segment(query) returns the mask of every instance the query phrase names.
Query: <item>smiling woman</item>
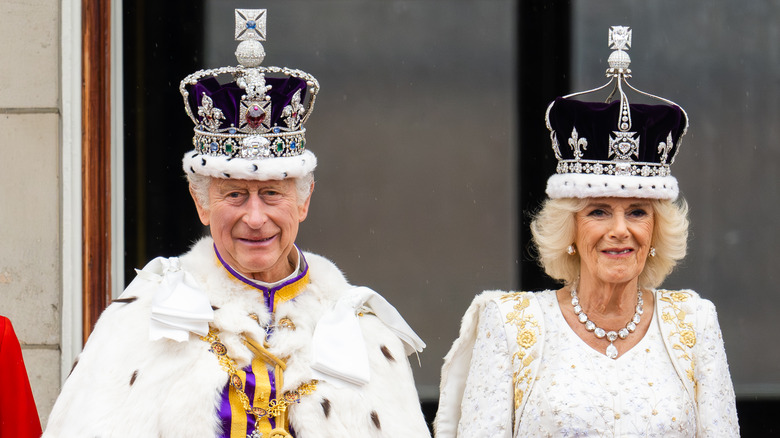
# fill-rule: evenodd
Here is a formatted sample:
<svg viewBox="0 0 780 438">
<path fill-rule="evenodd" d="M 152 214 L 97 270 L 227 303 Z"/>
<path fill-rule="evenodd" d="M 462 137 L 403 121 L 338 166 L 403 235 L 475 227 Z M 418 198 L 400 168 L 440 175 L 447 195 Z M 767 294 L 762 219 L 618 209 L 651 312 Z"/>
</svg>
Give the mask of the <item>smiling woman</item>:
<svg viewBox="0 0 780 438">
<path fill-rule="evenodd" d="M 580 274 L 580 257 L 570 257 L 566 250 L 575 242 L 577 213 L 583 211 L 592 200 L 588 198 L 556 198 L 546 200 L 530 225 L 539 262 L 550 277 L 567 284 L 574 282 Z M 681 198 L 675 201 L 660 199 L 646 199 L 651 208 L 654 222 L 652 240 L 652 246 L 655 250 L 655 255 L 646 259 L 645 266 L 639 277 L 639 282 L 647 287 L 658 287 L 663 280 L 686 255 L 689 222 L 687 202 Z"/>
<path fill-rule="evenodd" d="M 547 179 L 547 199 L 530 226 L 540 263 L 549 276 L 563 283 L 563 288 L 535 293 L 488 291 L 476 297 L 463 319 L 460 335 L 445 359 L 436 425 L 437 437 L 644 436 L 648 437 L 739 436 L 734 394 L 714 305 L 694 292 L 656 289 L 685 254 L 688 234 L 687 204 L 678 198 L 677 181 L 669 171 L 688 125 L 687 116 L 680 106 L 660 97 L 660 105 L 629 104 L 623 88 L 628 86 L 631 30 L 620 26 L 610 28 L 609 83 L 613 89 L 605 103 L 572 100 L 579 93 L 555 99 L 548 107 L 546 119 L 558 165 L 556 173 Z"/>
</svg>

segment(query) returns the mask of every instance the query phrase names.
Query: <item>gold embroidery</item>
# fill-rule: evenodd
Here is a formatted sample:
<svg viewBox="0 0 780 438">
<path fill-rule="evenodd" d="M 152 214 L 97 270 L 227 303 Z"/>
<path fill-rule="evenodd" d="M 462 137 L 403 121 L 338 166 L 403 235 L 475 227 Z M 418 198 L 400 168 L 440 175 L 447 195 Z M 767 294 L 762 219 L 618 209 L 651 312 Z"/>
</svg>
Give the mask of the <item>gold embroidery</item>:
<svg viewBox="0 0 780 438">
<path fill-rule="evenodd" d="M 689 294 L 681 292 L 659 291 L 659 300 L 669 304 L 662 312 L 662 320 L 667 323 L 674 325 L 675 329 L 670 332 L 672 343 L 675 336 L 679 343 L 673 343 L 672 348 L 681 352 L 679 358 L 690 362 L 690 368 L 686 370 L 686 375 L 690 381 L 694 383 L 694 387 L 698 386 L 694 375 L 695 363 L 694 357 L 690 350 L 696 345 L 696 335 L 694 330 L 693 323 L 685 321 L 687 315 L 685 311 L 681 308 L 680 303 L 685 302 L 690 298 Z"/>
<path fill-rule="evenodd" d="M 507 314 L 505 324 L 513 324 L 517 330 L 516 341 L 519 347 L 518 351 L 513 357 L 513 362 L 517 364 L 513 377 L 515 409 L 519 408 L 526 393 L 531 386 L 532 380 L 530 365 L 536 359 L 528 350 L 536 344 L 540 328 L 539 324 L 532 314 L 526 312 L 530 305 L 529 292 L 516 292 L 503 295 L 500 299 L 504 302 L 515 300 L 513 310 Z"/>
<path fill-rule="evenodd" d="M 210 350 L 216 357 L 221 367 L 228 373 L 230 386 L 235 390 L 235 394 L 244 410 L 255 417 L 255 431 L 246 436 L 260 436 L 261 418 L 272 417 L 277 420 L 277 427 L 271 431 L 271 437 L 277 436 L 282 437 L 293 437 L 285 430 L 289 424 L 286 415 L 289 406 L 299 403 L 302 396 L 309 395 L 316 391 L 318 380 L 302 383 L 298 388 L 284 393 L 282 397 L 270 400 L 261 395 L 258 399 L 262 406 L 253 406 L 244 388 L 244 384 L 238 366 L 234 360 L 227 355 L 227 349 L 220 339 L 218 330 L 210 327 L 209 333 L 199 338 L 210 345 Z M 277 388 L 282 388 L 283 369 L 287 366 L 263 347 L 249 338 L 245 342 L 255 354 L 262 353 L 264 363 L 275 364 L 275 375 Z"/>
<path fill-rule="evenodd" d="M 295 330 L 296 328 L 295 324 L 293 323 L 291 319 L 284 317 L 286 318 L 281 318 L 278 322 L 278 326 L 281 328 L 286 328 L 291 330 Z"/>
</svg>

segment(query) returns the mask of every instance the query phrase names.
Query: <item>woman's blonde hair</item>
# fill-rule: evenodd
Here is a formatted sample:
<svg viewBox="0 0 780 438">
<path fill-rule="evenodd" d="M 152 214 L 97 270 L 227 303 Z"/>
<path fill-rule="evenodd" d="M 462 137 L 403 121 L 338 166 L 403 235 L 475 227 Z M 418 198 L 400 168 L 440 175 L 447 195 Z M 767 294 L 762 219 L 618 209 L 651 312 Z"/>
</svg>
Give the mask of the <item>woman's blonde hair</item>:
<svg viewBox="0 0 780 438">
<path fill-rule="evenodd" d="M 567 254 L 567 247 L 574 242 L 576 230 L 575 215 L 588 204 L 589 199 L 569 198 L 547 199 L 533 218 L 530 226 L 539 263 L 549 276 L 566 284 L 570 284 L 578 278 L 580 271 L 580 257 Z M 685 200 L 681 198 L 677 201 L 663 200 L 650 200 L 654 213 L 654 227 L 651 245 L 656 249 L 656 256 L 647 258 L 643 272 L 639 276 L 640 287 L 657 288 L 671 272 L 678 262 L 686 256 L 689 223 L 688 218 L 688 206 Z"/>
</svg>

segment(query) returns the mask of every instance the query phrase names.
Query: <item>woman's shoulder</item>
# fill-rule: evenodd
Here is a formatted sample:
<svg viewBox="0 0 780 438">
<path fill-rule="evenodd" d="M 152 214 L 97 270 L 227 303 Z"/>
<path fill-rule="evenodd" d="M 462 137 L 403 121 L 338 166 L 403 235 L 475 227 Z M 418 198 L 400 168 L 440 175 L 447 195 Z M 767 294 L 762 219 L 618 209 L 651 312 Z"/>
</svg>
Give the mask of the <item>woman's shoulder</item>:
<svg viewBox="0 0 780 438">
<path fill-rule="evenodd" d="M 546 299 L 551 296 L 554 297 L 557 291 L 553 290 L 531 291 L 516 291 L 494 290 L 486 290 L 476 295 L 472 301 L 472 304 L 477 303 L 485 303 L 491 301 L 501 302 L 520 301 L 525 300 Z"/>
<path fill-rule="evenodd" d="M 662 310 L 666 308 L 683 308 L 692 311 L 696 310 L 701 311 L 714 311 L 715 307 L 713 303 L 708 299 L 701 297 L 701 295 L 695 291 L 690 289 L 680 289 L 676 290 L 662 289 L 656 289 L 654 292 L 657 300 L 659 309 Z"/>
<path fill-rule="evenodd" d="M 541 307 L 557 301 L 555 290 L 532 291 L 518 291 L 488 290 L 476 295 L 473 299 L 469 307 L 470 311 L 482 314 L 491 306 L 496 306 L 501 309 L 503 314 L 520 309 L 530 309 L 531 312 L 535 311 Z"/>
<path fill-rule="evenodd" d="M 663 324 L 661 324 L 662 330 L 670 329 L 672 333 L 685 333 L 686 329 L 692 329 L 698 333 L 717 324 L 717 312 L 714 304 L 709 300 L 701 297 L 697 292 L 688 289 L 678 290 L 655 289 L 656 303 L 656 312 Z"/>
</svg>

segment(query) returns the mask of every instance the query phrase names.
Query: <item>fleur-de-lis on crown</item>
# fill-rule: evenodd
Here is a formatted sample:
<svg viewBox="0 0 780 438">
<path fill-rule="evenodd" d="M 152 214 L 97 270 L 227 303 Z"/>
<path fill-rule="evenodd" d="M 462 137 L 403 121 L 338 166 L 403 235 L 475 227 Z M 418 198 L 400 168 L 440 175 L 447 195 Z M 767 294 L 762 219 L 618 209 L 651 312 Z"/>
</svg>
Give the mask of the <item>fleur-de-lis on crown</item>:
<svg viewBox="0 0 780 438">
<path fill-rule="evenodd" d="M 222 111 L 218 108 L 214 107 L 213 100 L 208 96 L 204 94 L 201 102 L 201 106 L 198 107 L 198 115 L 200 118 L 202 124 L 208 129 L 212 131 L 218 130 L 221 123 L 225 118 Z"/>
<path fill-rule="evenodd" d="M 295 129 L 299 124 L 301 119 L 305 113 L 305 107 L 301 103 L 300 89 L 293 96 L 290 104 L 284 107 L 282 115 L 289 129 Z"/>
<path fill-rule="evenodd" d="M 569 146 L 572 148 L 575 160 L 579 161 L 583 154 L 582 150 L 579 148 L 587 149 L 588 142 L 586 138 L 579 138 L 579 134 L 574 126 L 570 139 L 568 141 Z"/>
<path fill-rule="evenodd" d="M 671 131 L 670 131 L 667 138 L 666 142 L 660 142 L 658 146 L 658 153 L 661 154 L 661 160 L 662 164 L 666 164 L 669 154 L 674 145 Z"/>
</svg>

